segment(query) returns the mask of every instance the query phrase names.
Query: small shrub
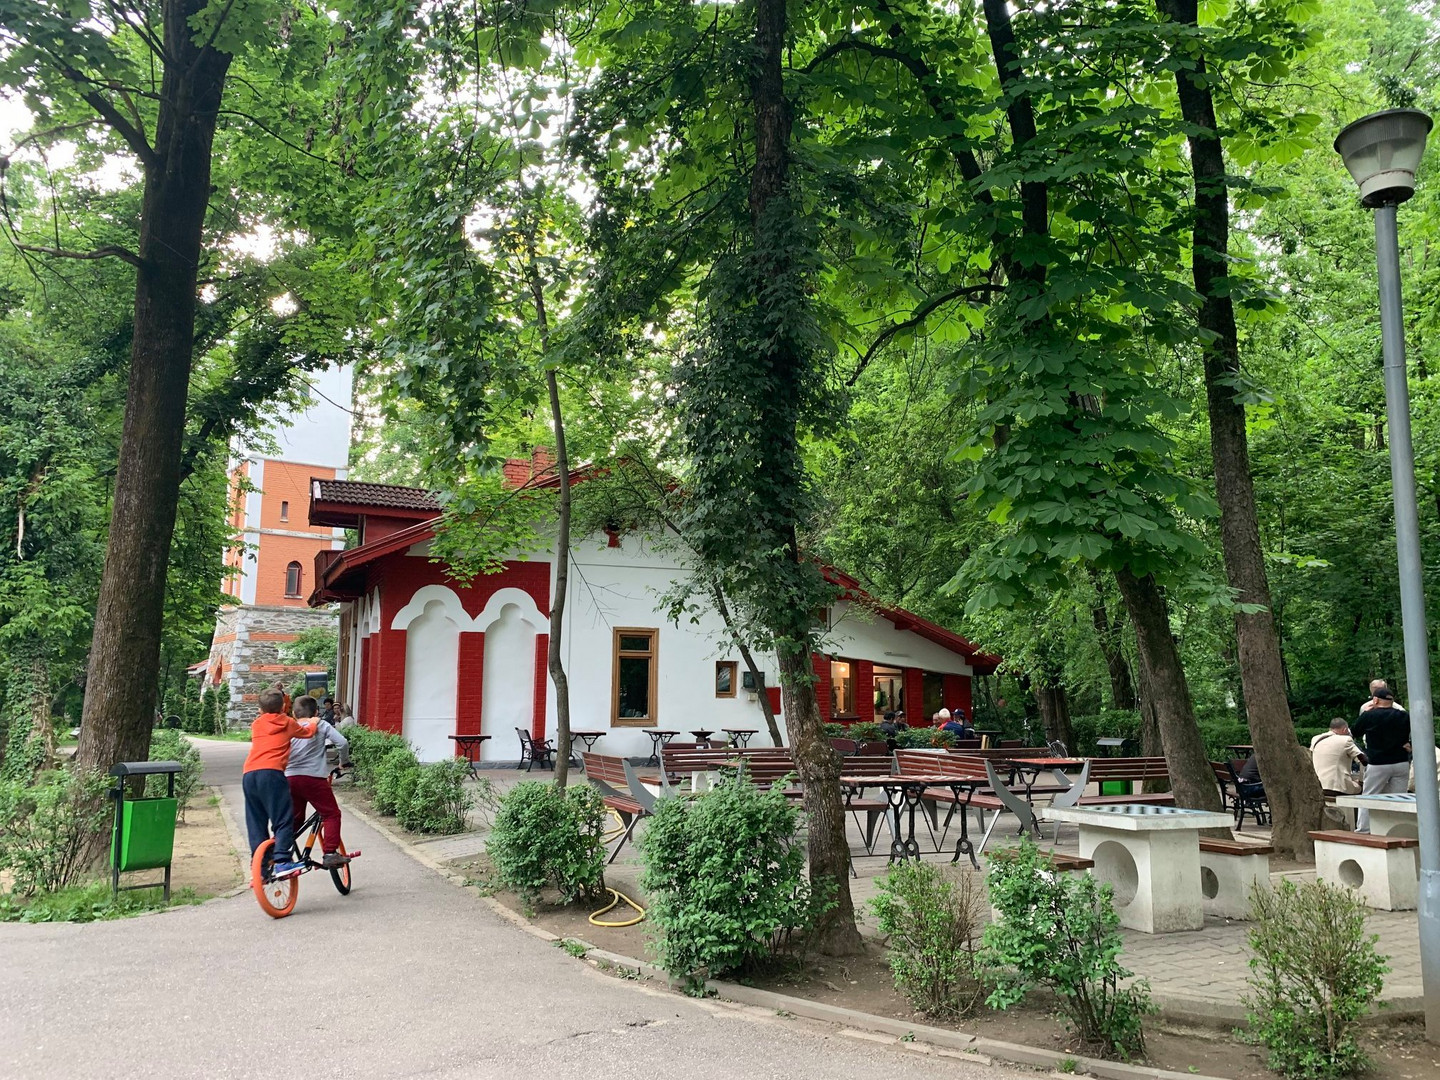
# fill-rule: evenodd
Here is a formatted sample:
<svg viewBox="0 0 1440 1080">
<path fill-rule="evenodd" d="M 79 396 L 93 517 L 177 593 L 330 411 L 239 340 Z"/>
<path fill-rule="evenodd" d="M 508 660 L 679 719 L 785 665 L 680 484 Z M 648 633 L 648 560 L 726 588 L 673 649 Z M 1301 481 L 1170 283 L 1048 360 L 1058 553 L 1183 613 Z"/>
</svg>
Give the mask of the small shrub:
<svg viewBox="0 0 1440 1080">
<path fill-rule="evenodd" d="M 345 729 L 344 734 L 349 744 L 349 752 L 354 780 L 363 789 L 373 794 L 379 764 L 389 752 L 397 748 L 408 748 L 408 744 L 402 736 L 357 725 Z"/>
<path fill-rule="evenodd" d="M 982 918 L 983 893 L 975 887 L 973 875 L 958 876 L 930 863 L 906 861 L 875 882 L 880 891 L 870 902 L 882 933 L 887 935 L 888 958 L 895 985 L 915 1007 L 928 1014 L 940 1016 L 963 1016 L 972 1009 L 981 991 L 975 965 L 975 944 Z"/>
<path fill-rule="evenodd" d="M 178 819 L 183 822 L 186 809 L 199 783 L 203 769 L 203 762 L 197 749 L 177 730 L 162 728 L 152 733 L 149 755 L 150 761 L 178 761 L 182 767 L 180 772 L 175 775 L 175 793 Z M 146 778 L 145 797 L 150 798 L 164 797 L 168 790 L 168 777 L 163 775 L 153 775 Z"/>
<path fill-rule="evenodd" d="M 895 738 L 896 745 L 903 749 L 925 749 L 954 747 L 957 740 L 955 734 L 930 727 L 907 728 L 898 732 Z"/>
<path fill-rule="evenodd" d="M 1358 1024 L 1381 991 L 1388 967 L 1375 948 L 1378 937 L 1366 933 L 1367 909 L 1352 891 L 1316 880 L 1299 885 L 1285 879 L 1273 890 L 1254 890 L 1251 900 L 1253 922 L 1248 936 L 1253 953 L 1247 1001 L 1251 1036 L 1269 1047 L 1271 1069 L 1298 1080 L 1334 1080 L 1362 1070 L 1367 1064 L 1356 1037 Z"/>
<path fill-rule="evenodd" d="M 372 794 L 374 809 L 381 814 L 394 815 L 410 802 L 419 779 L 420 765 L 414 751 L 407 745 L 390 748 L 375 768 Z"/>
<path fill-rule="evenodd" d="M 164 900 L 162 888 L 130 890 L 114 894 L 108 879 L 68 887 L 52 893 L 42 893 L 23 904 L 0 894 L 0 921 L 15 921 L 29 923 L 56 922 L 88 922 L 121 918 L 166 907 L 199 903 L 203 899 L 188 887 L 173 893 L 169 902 Z"/>
<path fill-rule="evenodd" d="M 849 726 L 846 736 L 860 742 L 884 741 L 884 736 L 880 729 L 879 723 L 872 721 L 856 722 Z"/>
<path fill-rule="evenodd" d="M 398 807 L 397 818 L 401 827 L 415 832 L 445 834 L 463 831 L 467 826 L 467 815 L 475 801 L 474 794 L 463 784 L 469 773 L 469 766 L 463 759 L 452 759 L 421 765 L 410 799 Z"/>
<path fill-rule="evenodd" d="M 663 967 L 694 991 L 703 985 L 703 978 L 749 969 L 786 953 L 823 910 L 804 875 L 804 850 L 794 841 L 798 814 L 778 789 L 761 791 L 745 780 L 730 780 L 695 799 L 662 799 L 640 845 L 645 860 L 641 886 L 651 898 L 650 921 L 659 932 L 659 958 Z"/>
<path fill-rule="evenodd" d="M 0 797 L 0 810 L 7 825 L 0 832 L 0 869 L 11 871 L 14 892 L 26 897 L 57 891 L 75 883 L 85 875 L 85 848 L 97 832 L 103 832 L 112 814 L 112 804 L 104 797 L 109 785 L 107 778 L 99 774 L 76 774 L 65 768 L 42 772 L 30 786 L 8 781 Z"/>
<path fill-rule="evenodd" d="M 852 738 L 851 730 L 847 725 L 837 722 L 832 722 L 823 723 L 823 730 L 826 738 Z"/>
<path fill-rule="evenodd" d="M 596 898 L 603 890 L 605 849 L 603 839 L 606 811 L 598 793 L 587 785 L 560 789 L 548 782 L 521 782 L 500 798 L 487 847 L 502 885 L 519 893 L 529 904 L 537 900 L 542 889 L 550 885 L 559 891 L 563 903 L 580 898 Z"/>
<path fill-rule="evenodd" d="M 991 1007 L 1005 1009 L 1020 1002 L 1036 987 L 1046 987 L 1058 997 L 1061 1010 L 1081 1039 L 1105 1056 L 1129 1057 L 1144 1051 L 1142 1017 L 1153 1010 L 1144 981 L 1122 988 L 1119 982 L 1132 974 L 1120 965 L 1121 940 L 1110 888 L 1089 875 L 1075 876 L 1053 872 L 1045 855 L 1027 840 L 1004 856 L 992 856 L 987 873 L 989 898 L 1001 917 L 985 929 L 983 963 L 995 988 L 986 1000 Z"/>
</svg>

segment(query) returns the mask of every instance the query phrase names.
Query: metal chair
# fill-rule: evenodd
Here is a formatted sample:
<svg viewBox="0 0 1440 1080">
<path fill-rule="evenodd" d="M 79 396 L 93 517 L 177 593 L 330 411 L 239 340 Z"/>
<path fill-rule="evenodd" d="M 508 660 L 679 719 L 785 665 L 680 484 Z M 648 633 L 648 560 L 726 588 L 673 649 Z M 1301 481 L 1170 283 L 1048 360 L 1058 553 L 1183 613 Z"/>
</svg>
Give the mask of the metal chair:
<svg viewBox="0 0 1440 1080">
<path fill-rule="evenodd" d="M 1058 808 L 1071 808 L 1077 805 L 1083 795 L 1088 782 L 1091 760 L 1086 758 L 1079 776 L 1072 784 L 1070 789 L 1055 796 L 1051 802 L 1051 806 Z"/>
<path fill-rule="evenodd" d="M 553 757 L 555 750 L 552 740 L 536 741 L 531 734 L 520 727 L 515 727 L 521 746 L 521 757 L 517 765 L 517 769 L 524 765 L 528 773 L 536 764 L 554 769 Z"/>
</svg>

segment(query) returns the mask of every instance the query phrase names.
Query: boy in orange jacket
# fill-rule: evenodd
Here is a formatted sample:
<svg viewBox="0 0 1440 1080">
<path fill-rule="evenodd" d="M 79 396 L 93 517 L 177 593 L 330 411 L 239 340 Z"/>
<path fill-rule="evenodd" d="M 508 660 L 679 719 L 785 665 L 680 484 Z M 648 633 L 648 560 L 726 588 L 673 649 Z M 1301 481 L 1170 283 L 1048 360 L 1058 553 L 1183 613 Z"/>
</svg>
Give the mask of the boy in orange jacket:
<svg viewBox="0 0 1440 1080">
<path fill-rule="evenodd" d="M 303 869 L 303 864 L 293 861 L 294 831 L 293 808 L 289 786 L 284 771 L 288 762 L 291 738 L 309 739 L 316 734 L 316 724 L 303 724 L 283 713 L 284 695 L 278 690 L 272 689 L 260 693 L 258 701 L 261 712 L 251 726 L 251 748 L 243 768 L 242 781 L 251 854 L 269 837 L 272 826 L 274 831 L 273 874 L 276 878 L 293 875 Z"/>
</svg>

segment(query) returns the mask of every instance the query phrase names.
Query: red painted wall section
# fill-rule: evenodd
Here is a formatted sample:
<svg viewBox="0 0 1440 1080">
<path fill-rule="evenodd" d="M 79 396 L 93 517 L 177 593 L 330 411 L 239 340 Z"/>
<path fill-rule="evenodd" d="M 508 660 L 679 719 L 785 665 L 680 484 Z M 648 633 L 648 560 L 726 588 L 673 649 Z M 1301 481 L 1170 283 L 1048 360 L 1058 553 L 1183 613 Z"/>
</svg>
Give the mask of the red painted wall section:
<svg viewBox="0 0 1440 1080">
<path fill-rule="evenodd" d="M 928 726 L 931 718 L 925 715 L 923 679 L 923 669 L 908 667 L 903 669 L 906 720 L 909 727 Z"/>
<path fill-rule="evenodd" d="M 377 659 L 377 728 L 403 735 L 403 714 L 406 644 L 407 633 L 402 630 L 381 629 L 376 636 L 379 647 Z"/>
<path fill-rule="evenodd" d="M 482 689 L 485 637 L 484 633 L 461 633 L 459 637 L 459 645 L 456 735 L 481 735 L 483 693 Z M 464 756 L 458 745 L 455 752 L 459 756 Z"/>
<path fill-rule="evenodd" d="M 873 722 L 874 708 L 873 662 L 859 659 L 856 664 L 856 709 L 860 722 Z"/>
<path fill-rule="evenodd" d="M 819 710 L 822 722 L 829 722 L 831 718 L 831 689 L 830 662 L 828 658 L 820 654 L 812 654 L 812 664 L 816 677 L 815 689 L 819 706 Z"/>
<path fill-rule="evenodd" d="M 548 634 L 536 634 L 535 639 L 534 680 L 533 701 L 532 737 L 542 741 L 545 737 L 547 713 L 548 667 Z M 557 747 L 557 752 L 568 752 L 568 747 Z"/>
<path fill-rule="evenodd" d="M 972 680 L 970 676 L 946 674 L 944 680 L 943 700 L 945 707 L 953 712 L 957 708 L 963 709 L 966 717 L 973 720 L 972 693 Z"/>
<path fill-rule="evenodd" d="M 425 558 L 398 553 L 380 560 L 366 583 L 367 591 L 378 581 L 383 583 L 381 598 L 381 626 L 389 626 L 418 589 L 426 585 L 442 585 L 452 590 L 460 600 L 465 612 L 473 618 L 480 614 L 491 597 L 502 588 L 520 588 L 531 596 L 542 616 L 549 617 L 550 564 L 546 562 L 506 562 L 504 570 L 496 574 L 480 575 L 465 587 L 445 575 L 443 566 Z"/>
<path fill-rule="evenodd" d="M 783 713 L 781 688 L 767 686 L 765 690 L 770 702 L 772 712 L 780 719 Z"/>
</svg>

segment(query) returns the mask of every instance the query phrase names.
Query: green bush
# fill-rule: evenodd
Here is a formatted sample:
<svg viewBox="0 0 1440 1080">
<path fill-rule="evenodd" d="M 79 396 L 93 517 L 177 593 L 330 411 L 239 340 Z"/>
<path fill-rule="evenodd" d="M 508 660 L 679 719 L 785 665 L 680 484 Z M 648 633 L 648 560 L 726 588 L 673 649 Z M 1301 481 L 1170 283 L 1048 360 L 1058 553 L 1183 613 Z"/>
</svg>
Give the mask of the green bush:
<svg viewBox="0 0 1440 1080">
<path fill-rule="evenodd" d="M 605 846 L 603 837 L 607 812 L 597 792 L 588 785 L 560 789 L 548 782 L 521 782 L 500 798 L 487 847 L 502 885 L 519 893 L 528 903 L 535 903 L 543 887 L 555 887 L 565 904 L 581 897 L 596 898 L 604 889 Z"/>
<path fill-rule="evenodd" d="M 850 728 L 841 723 L 835 722 L 826 722 L 823 726 L 823 730 L 826 738 L 853 738 Z"/>
<path fill-rule="evenodd" d="M 114 894 L 108 879 L 67 887 L 56 892 L 39 894 L 27 902 L 17 902 L 14 898 L 0 895 L 0 921 L 33 923 L 52 922 L 88 922 L 121 918 L 170 906 L 198 903 L 201 899 L 192 889 L 186 888 L 173 893 L 169 901 L 164 901 L 162 888 L 129 890 Z"/>
<path fill-rule="evenodd" d="M 407 744 L 390 749 L 375 768 L 372 796 L 374 809 L 381 814 L 394 815 L 409 804 L 419 780 L 420 765 L 414 752 Z"/>
<path fill-rule="evenodd" d="M 182 767 L 180 772 L 175 775 L 175 793 L 178 818 L 183 822 L 186 809 L 199 783 L 204 768 L 199 752 L 178 730 L 163 728 L 155 730 L 152 734 L 148 761 L 178 761 Z M 161 775 L 153 775 L 146 778 L 145 793 L 146 798 L 156 798 L 165 796 L 168 790 L 168 777 Z"/>
<path fill-rule="evenodd" d="M 1095 756 L 1098 751 L 1096 740 L 1103 737 L 1118 737 L 1132 740 L 1125 752 L 1136 754 L 1140 752 L 1141 717 L 1137 711 L 1108 710 L 1098 713 L 1071 717 L 1074 746 L 1067 747 L 1076 756 Z"/>
<path fill-rule="evenodd" d="M 898 732 L 895 737 L 896 746 L 903 749 L 930 749 L 955 746 L 957 739 L 954 733 L 942 731 L 931 727 L 907 728 Z"/>
<path fill-rule="evenodd" d="M 823 910 L 804 875 L 804 851 L 795 839 L 797 812 L 777 789 L 761 791 L 743 779 L 726 781 L 698 798 L 661 800 L 640 845 L 645 860 L 641 884 L 651 899 L 649 919 L 659 933 L 659 960 L 664 968 L 696 991 L 706 977 L 751 969 L 790 950 Z"/>
<path fill-rule="evenodd" d="M 381 762 L 390 751 L 399 748 L 408 749 L 409 745 L 402 736 L 353 724 L 343 732 L 349 744 L 348 750 L 355 782 L 363 789 L 373 794 L 376 778 L 376 773 Z"/>
<path fill-rule="evenodd" d="M 1357 1026 L 1380 993 L 1388 967 L 1375 948 L 1378 936 L 1366 934 L 1367 908 L 1352 891 L 1316 880 L 1299 885 L 1285 879 L 1273 890 L 1256 889 L 1252 894 L 1252 924 L 1248 935 L 1251 948 L 1248 1006 L 1251 1036 L 1270 1048 L 1270 1068 L 1296 1080 L 1335 1080 L 1363 1070 L 1367 1063 L 1356 1038 Z"/>
<path fill-rule="evenodd" d="M 880 931 L 887 936 L 888 959 L 895 985 L 919 1011 L 938 1016 L 962 1016 L 970 1012 L 978 998 L 981 985 L 977 977 L 975 947 L 982 916 L 984 894 L 975 887 L 973 875 L 958 876 L 934 864 L 906 861 L 875 882 L 880 892 L 869 903 L 877 917 Z"/>
<path fill-rule="evenodd" d="M 1047 988 L 1057 996 L 1063 1014 L 1082 1040 L 1104 1055 L 1128 1058 L 1144 1051 L 1142 1016 L 1153 1010 L 1144 981 L 1122 988 L 1119 982 L 1132 974 L 1120 965 L 1121 940 L 1110 887 L 1089 876 L 1054 873 L 1046 855 L 1027 839 L 1018 847 L 992 857 L 986 874 L 990 901 L 1001 917 L 985 929 L 983 963 L 994 988 L 986 1003 L 1002 1010 L 1018 1003 L 1037 987 Z"/>
<path fill-rule="evenodd" d="M 0 833 L 0 868 L 11 872 L 14 892 L 27 897 L 56 891 L 76 883 L 85 875 L 85 849 L 95 834 L 104 832 L 112 814 L 111 803 L 104 797 L 109 785 L 107 778 L 98 773 L 76 774 L 64 768 L 43 772 L 28 787 L 17 781 L 7 781 L 0 793 L 0 819 L 7 823 Z"/>
<path fill-rule="evenodd" d="M 851 724 L 845 736 L 861 742 L 883 741 L 884 737 L 877 722 L 870 721 Z"/>
<path fill-rule="evenodd" d="M 469 764 L 460 758 L 421 764 L 410 799 L 397 807 L 397 820 L 402 827 L 415 832 L 445 834 L 463 831 L 467 826 L 467 814 L 475 802 L 475 795 L 463 784 L 469 773 Z"/>
</svg>

